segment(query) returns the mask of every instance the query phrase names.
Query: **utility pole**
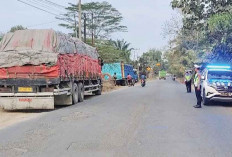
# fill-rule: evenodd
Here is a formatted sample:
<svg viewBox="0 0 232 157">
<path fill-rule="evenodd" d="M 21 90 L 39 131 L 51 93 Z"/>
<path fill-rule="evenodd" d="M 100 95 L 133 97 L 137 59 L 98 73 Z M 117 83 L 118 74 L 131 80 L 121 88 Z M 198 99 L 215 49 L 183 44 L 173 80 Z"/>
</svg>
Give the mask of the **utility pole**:
<svg viewBox="0 0 232 157">
<path fill-rule="evenodd" d="M 75 27 L 75 37 L 78 38 L 78 34 L 77 27 L 76 15 L 74 14 Z"/>
<path fill-rule="evenodd" d="M 84 41 L 86 44 L 86 34 L 87 36 L 86 31 L 86 19 L 87 21 L 86 13 L 84 13 Z"/>
<path fill-rule="evenodd" d="M 92 25 L 91 23 L 92 27 L 92 46 L 94 46 L 94 27 L 93 29 L 94 21 L 94 16 L 92 12 L 91 16 L 92 20 Z"/>
<path fill-rule="evenodd" d="M 79 0 L 79 39 L 82 40 L 82 26 L 81 21 L 82 13 L 81 4 L 81 0 Z"/>
</svg>

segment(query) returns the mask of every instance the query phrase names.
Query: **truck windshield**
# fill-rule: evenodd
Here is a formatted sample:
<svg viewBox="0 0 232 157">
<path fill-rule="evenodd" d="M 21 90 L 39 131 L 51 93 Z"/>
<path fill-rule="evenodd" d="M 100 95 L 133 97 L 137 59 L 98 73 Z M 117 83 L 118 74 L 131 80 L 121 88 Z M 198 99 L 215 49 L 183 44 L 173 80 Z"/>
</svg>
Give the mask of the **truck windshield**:
<svg viewBox="0 0 232 157">
<path fill-rule="evenodd" d="M 227 79 L 232 80 L 232 71 L 209 71 L 208 74 L 208 79 Z"/>
</svg>

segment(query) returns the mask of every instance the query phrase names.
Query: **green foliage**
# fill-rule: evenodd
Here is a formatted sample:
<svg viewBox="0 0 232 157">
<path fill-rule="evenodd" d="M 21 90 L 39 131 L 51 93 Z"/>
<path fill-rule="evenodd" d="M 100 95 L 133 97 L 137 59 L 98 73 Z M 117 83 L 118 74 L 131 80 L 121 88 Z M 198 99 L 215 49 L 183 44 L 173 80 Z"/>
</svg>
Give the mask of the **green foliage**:
<svg viewBox="0 0 232 157">
<path fill-rule="evenodd" d="M 113 41 L 113 43 L 116 49 L 121 51 L 121 55 L 124 59 L 125 57 L 126 62 L 129 63 L 131 62 L 130 55 L 131 57 L 131 52 L 133 49 L 134 48 L 130 48 L 130 46 L 131 44 L 126 41 L 123 39 L 124 40 L 119 40 Z"/>
<path fill-rule="evenodd" d="M 152 67 L 151 68 L 157 71 L 160 67 L 157 67 L 156 65 L 157 63 L 161 63 L 161 66 L 163 62 L 162 57 L 162 52 L 160 50 L 152 49 L 148 51 L 149 52 L 143 53 L 144 54 L 140 57 L 139 61 L 141 65 L 142 71 L 146 71 L 147 66 L 148 67 Z"/>
<path fill-rule="evenodd" d="M 3 38 L 4 34 L 0 33 L 0 42 Z"/>
<path fill-rule="evenodd" d="M 10 29 L 10 32 L 14 32 L 18 30 L 23 30 L 28 29 L 20 25 L 16 25 L 18 26 L 15 26 Z"/>
<path fill-rule="evenodd" d="M 126 63 L 128 63 L 127 60 L 127 58 L 123 55 L 123 51 L 116 48 L 113 41 L 109 40 L 97 40 L 96 42 L 96 46 L 100 55 L 100 56 L 104 61 L 106 63 L 120 62 L 122 61 Z"/>
<path fill-rule="evenodd" d="M 221 14 L 216 14 L 212 16 L 208 19 L 208 30 L 206 33 L 205 40 L 209 41 L 210 45 L 212 46 L 211 51 L 212 52 L 208 55 L 207 56 L 207 61 L 210 62 L 218 62 L 229 63 L 231 62 L 232 54 L 232 17 L 230 13 L 219 13 Z"/>
<path fill-rule="evenodd" d="M 194 62 L 196 59 L 196 53 L 194 51 L 190 50 L 183 49 L 181 50 L 177 48 L 178 49 L 170 50 L 167 53 L 166 51 L 165 57 L 168 61 L 168 71 L 173 74 L 177 75 L 179 77 L 183 77 L 185 70 L 190 69 L 193 67 Z"/>
<path fill-rule="evenodd" d="M 117 32 L 122 32 L 127 30 L 126 26 L 121 25 L 121 20 L 122 22 L 123 18 L 120 12 L 110 4 L 108 2 L 105 1 L 101 2 L 93 2 L 82 4 L 82 24 L 86 15 L 86 21 L 87 33 L 88 37 L 91 37 L 91 34 L 94 33 L 95 38 L 100 39 L 104 38 L 104 39 L 109 37 L 112 33 Z M 77 5 L 71 4 L 70 5 L 67 9 L 66 7 L 67 12 L 68 13 L 64 14 L 65 18 L 58 18 L 66 21 L 70 21 L 70 23 L 61 24 L 59 25 L 65 27 L 68 29 L 72 29 L 75 33 L 76 27 L 75 29 L 75 24 L 74 15 L 77 15 L 78 11 L 77 9 Z"/>
<path fill-rule="evenodd" d="M 170 48 L 166 54 L 167 59 L 169 64 L 169 68 L 170 72 L 180 76 L 182 76 L 185 69 L 187 68 L 191 68 L 194 62 L 218 62 L 230 62 L 231 58 L 232 46 L 232 18 L 231 14 L 232 8 L 232 1 L 224 0 L 219 0 L 215 1 L 211 0 L 172 0 L 172 6 L 174 9 L 176 8 L 181 10 L 183 17 L 183 26 L 178 33 L 176 37 L 170 44 L 175 45 Z"/>
<path fill-rule="evenodd" d="M 231 12 L 232 8 L 232 1 L 228 0 L 172 0 L 172 2 L 171 3 L 173 8 L 176 8 L 181 9 L 182 12 L 184 16 L 183 22 L 184 20 L 184 28 L 193 30 L 194 29 L 201 29 L 202 26 L 206 26 L 203 24 L 207 23 L 207 19 L 213 15 L 224 12 Z"/>
<path fill-rule="evenodd" d="M 224 13 L 220 14 L 216 14 L 209 18 L 208 23 L 209 32 L 208 36 L 211 40 L 211 43 L 214 42 L 214 44 L 225 43 L 230 37 L 231 39 L 232 31 L 232 15 L 229 13 Z"/>
</svg>

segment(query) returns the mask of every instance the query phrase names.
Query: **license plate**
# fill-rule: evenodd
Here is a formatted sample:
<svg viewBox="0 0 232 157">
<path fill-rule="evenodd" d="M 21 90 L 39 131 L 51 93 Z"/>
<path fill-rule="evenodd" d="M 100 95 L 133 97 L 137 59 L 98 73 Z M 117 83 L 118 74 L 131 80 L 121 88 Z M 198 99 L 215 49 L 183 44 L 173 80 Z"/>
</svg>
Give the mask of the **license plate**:
<svg viewBox="0 0 232 157">
<path fill-rule="evenodd" d="M 18 92 L 33 92 L 33 88 L 31 87 L 18 87 Z"/>
<path fill-rule="evenodd" d="M 222 93 L 222 96 L 231 96 L 231 93 Z"/>
</svg>

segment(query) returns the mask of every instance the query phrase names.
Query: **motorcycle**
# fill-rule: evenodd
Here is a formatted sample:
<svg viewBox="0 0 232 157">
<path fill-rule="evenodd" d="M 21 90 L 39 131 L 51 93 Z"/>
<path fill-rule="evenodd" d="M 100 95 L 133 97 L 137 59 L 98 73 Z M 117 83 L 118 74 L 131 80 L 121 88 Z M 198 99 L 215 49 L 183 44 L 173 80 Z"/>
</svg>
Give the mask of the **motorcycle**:
<svg viewBox="0 0 232 157">
<path fill-rule="evenodd" d="M 144 87 L 145 87 L 146 83 L 145 80 L 141 80 L 141 86 Z"/>
<path fill-rule="evenodd" d="M 174 81 L 176 80 L 176 76 L 174 75 L 172 78 L 173 82 Z"/>
</svg>

